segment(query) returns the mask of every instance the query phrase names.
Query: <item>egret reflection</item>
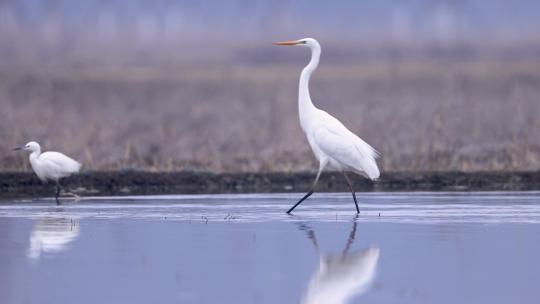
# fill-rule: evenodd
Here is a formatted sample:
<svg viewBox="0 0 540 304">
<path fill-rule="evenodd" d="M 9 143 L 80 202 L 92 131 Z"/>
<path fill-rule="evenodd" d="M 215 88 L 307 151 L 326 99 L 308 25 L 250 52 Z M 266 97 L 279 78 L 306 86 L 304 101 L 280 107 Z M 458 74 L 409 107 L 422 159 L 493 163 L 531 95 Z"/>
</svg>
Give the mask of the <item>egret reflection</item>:
<svg viewBox="0 0 540 304">
<path fill-rule="evenodd" d="M 33 226 L 30 238 L 30 245 L 28 253 L 28 257 L 32 260 L 39 260 L 42 253 L 58 253 L 66 249 L 68 245 L 78 237 L 80 232 L 78 221 L 70 218 L 45 218 L 47 219 L 38 220 Z"/>
<path fill-rule="evenodd" d="M 346 303 L 355 297 L 365 293 L 369 288 L 375 276 L 380 252 L 379 248 L 373 247 L 358 251 L 350 252 L 350 249 L 354 241 L 358 223 L 354 222 L 346 244 L 341 254 L 329 254 L 321 253 L 319 247 L 314 231 L 308 226 L 304 224 L 300 225 L 300 229 L 306 232 L 320 258 L 320 262 L 312 277 L 306 292 L 303 297 L 301 303 L 306 304 L 331 304 Z"/>
</svg>

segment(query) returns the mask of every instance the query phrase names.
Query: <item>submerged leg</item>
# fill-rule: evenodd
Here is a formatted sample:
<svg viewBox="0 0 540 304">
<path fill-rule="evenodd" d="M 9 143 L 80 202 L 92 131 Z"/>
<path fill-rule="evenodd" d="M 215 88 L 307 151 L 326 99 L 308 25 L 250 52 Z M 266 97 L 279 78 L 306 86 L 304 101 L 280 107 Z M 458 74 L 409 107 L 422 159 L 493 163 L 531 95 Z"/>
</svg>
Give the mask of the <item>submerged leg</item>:
<svg viewBox="0 0 540 304">
<path fill-rule="evenodd" d="M 80 196 L 74 193 L 66 191 L 66 189 L 62 187 L 59 180 L 57 181 L 56 182 L 56 189 L 55 198 L 58 205 L 61 203 L 59 198 L 63 191 L 63 197 L 69 196 L 73 197 L 75 201 L 79 201 L 81 198 Z"/>
<path fill-rule="evenodd" d="M 347 182 L 349 188 L 352 194 L 353 198 L 356 208 L 357 214 L 361 213 L 360 212 L 357 201 L 356 196 L 354 190 L 352 186 L 352 184 L 346 172 L 344 171 L 343 170 L 343 174 Z"/>
<path fill-rule="evenodd" d="M 318 173 L 317 174 L 314 182 L 308 193 L 303 197 L 291 208 L 287 211 L 287 214 L 289 214 L 300 204 L 306 199 L 313 194 L 315 187 L 320 177 L 321 173 L 324 168 L 324 167 L 326 164 L 326 162 L 321 162 Z"/>
<path fill-rule="evenodd" d="M 59 196 L 60 196 L 61 188 L 61 187 L 58 181 L 56 181 L 56 192 L 55 197 L 57 205 L 60 205 Z"/>
</svg>

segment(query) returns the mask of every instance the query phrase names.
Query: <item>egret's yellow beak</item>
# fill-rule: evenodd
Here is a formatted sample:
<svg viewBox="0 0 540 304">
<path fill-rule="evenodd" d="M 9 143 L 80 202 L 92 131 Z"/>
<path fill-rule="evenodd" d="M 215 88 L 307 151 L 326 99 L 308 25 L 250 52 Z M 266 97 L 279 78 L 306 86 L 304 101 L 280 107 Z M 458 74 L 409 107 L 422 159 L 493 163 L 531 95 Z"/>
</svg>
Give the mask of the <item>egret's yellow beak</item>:
<svg viewBox="0 0 540 304">
<path fill-rule="evenodd" d="M 299 44 L 299 42 L 295 40 L 293 40 L 289 41 L 278 42 L 272 43 L 275 45 L 290 46 Z"/>
</svg>

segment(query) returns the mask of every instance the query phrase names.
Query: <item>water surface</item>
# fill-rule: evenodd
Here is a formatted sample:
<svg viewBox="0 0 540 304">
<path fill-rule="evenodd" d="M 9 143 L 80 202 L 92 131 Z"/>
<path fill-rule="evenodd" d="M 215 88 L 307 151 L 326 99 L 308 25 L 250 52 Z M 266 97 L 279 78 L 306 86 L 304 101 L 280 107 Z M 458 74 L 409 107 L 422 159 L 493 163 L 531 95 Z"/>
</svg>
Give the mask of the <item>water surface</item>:
<svg viewBox="0 0 540 304">
<path fill-rule="evenodd" d="M 538 303 L 540 275 L 540 211 L 539 192 L 505 193 L 376 193 L 359 195 L 361 214 L 356 216 L 350 194 L 317 194 L 301 205 L 293 217 L 284 213 L 301 194 L 124 197 L 86 198 L 78 202 L 67 201 L 59 207 L 50 199 L 7 201 L 0 203 L 0 303 Z"/>
</svg>

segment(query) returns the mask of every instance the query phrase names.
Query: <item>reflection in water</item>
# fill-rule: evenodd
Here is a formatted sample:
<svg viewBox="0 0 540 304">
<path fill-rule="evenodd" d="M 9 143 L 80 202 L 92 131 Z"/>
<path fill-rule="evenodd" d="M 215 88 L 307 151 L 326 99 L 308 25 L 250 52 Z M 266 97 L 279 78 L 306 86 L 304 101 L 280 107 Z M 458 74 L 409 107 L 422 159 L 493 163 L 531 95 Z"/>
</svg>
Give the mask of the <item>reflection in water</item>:
<svg viewBox="0 0 540 304">
<path fill-rule="evenodd" d="M 77 221 L 69 218 L 48 218 L 37 221 L 34 225 L 30 237 L 30 247 L 28 253 L 28 257 L 33 260 L 38 260 L 42 252 L 43 253 L 57 253 L 65 250 L 68 244 L 76 239 L 79 235 L 79 225 Z"/>
<path fill-rule="evenodd" d="M 379 248 L 373 247 L 364 250 L 353 252 L 349 252 L 351 246 L 354 241 L 357 227 L 357 224 L 355 220 L 347 242 L 341 254 L 337 255 L 324 254 L 319 251 L 319 247 L 313 230 L 306 225 L 301 225 L 300 229 L 306 232 L 309 238 L 312 242 L 320 258 L 320 263 L 318 268 L 313 275 L 307 290 L 301 303 L 310 304 L 320 303 L 329 304 L 345 303 L 354 296 L 358 296 L 367 291 L 375 275 L 380 252 Z"/>
</svg>

